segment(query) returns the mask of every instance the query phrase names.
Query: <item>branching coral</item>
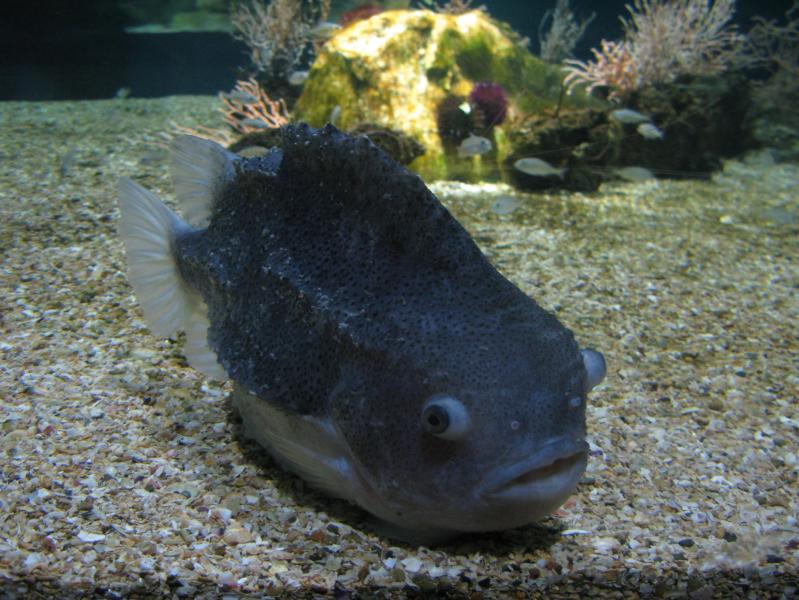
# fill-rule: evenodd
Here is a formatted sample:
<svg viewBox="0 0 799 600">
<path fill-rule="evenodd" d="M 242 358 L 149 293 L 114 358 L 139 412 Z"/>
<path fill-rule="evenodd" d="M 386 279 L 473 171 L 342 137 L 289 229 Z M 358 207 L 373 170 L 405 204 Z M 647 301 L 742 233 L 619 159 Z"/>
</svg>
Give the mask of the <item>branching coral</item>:
<svg viewBox="0 0 799 600">
<path fill-rule="evenodd" d="M 571 55 L 577 43 L 584 33 L 587 27 L 595 17 L 595 12 L 582 21 L 578 21 L 569 6 L 569 0 L 557 0 L 555 8 L 547 11 L 539 24 L 539 35 L 540 55 L 543 60 L 550 63 L 558 63 Z M 545 29 L 547 23 L 549 27 Z"/>
<path fill-rule="evenodd" d="M 635 89 L 638 84 L 638 70 L 629 42 L 617 42 L 601 40 L 601 50 L 593 49 L 594 61 L 586 62 L 570 59 L 565 61 L 567 68 L 567 73 L 564 82 L 568 89 L 579 84 L 584 84 L 589 94 L 595 87 L 604 86 L 609 87 L 609 98 L 623 97 Z"/>
<path fill-rule="evenodd" d="M 711 74 L 726 70 L 741 54 L 743 36 L 737 33 L 731 23 L 735 8 L 735 0 L 716 0 L 710 3 L 706 0 L 672 0 L 666 3 L 661 0 L 635 0 L 633 7 L 627 7 L 631 17 L 629 21 L 624 20 L 625 37 L 631 44 L 641 83 L 668 81 L 681 74 Z"/>
<path fill-rule="evenodd" d="M 231 93 L 220 95 L 223 105 L 221 109 L 227 124 L 237 132 L 243 135 L 267 128 L 279 128 L 289 123 L 290 115 L 284 99 L 272 100 L 254 78 L 247 81 L 237 81 L 235 88 Z"/>
<path fill-rule="evenodd" d="M 799 98 L 799 2 L 795 1 L 792 7 L 786 12 L 784 25 L 776 21 L 755 17 L 754 24 L 747 37 L 747 50 L 753 64 L 765 70 L 768 75 L 767 80 L 755 82 L 755 93 L 759 104 L 768 110 L 775 110 L 784 115 L 790 117 L 790 121 L 797 122 L 795 107 Z"/>
<path fill-rule="evenodd" d="M 773 72 L 782 72 L 795 76 L 795 82 L 799 82 L 799 2 L 795 1 L 793 5 L 785 14 L 785 25 L 780 25 L 775 21 L 757 17 L 753 19 L 755 23 L 747 37 L 748 51 L 754 63 L 760 65 Z"/>
<path fill-rule="evenodd" d="M 250 5 L 240 4 L 234 5 L 231 12 L 231 21 L 235 30 L 234 37 L 244 42 L 249 48 L 251 61 L 258 71 L 267 78 L 287 78 L 290 73 L 300 66 L 307 54 L 313 49 L 312 29 L 315 24 L 327 18 L 330 6 L 330 0 L 312 0 L 305 3 L 301 0 L 273 0 L 266 6 L 259 0 L 251 0 Z"/>
<path fill-rule="evenodd" d="M 600 85 L 609 87 L 613 96 L 623 96 L 634 89 L 653 83 L 670 81 L 682 74 L 696 75 L 717 73 L 745 60 L 743 38 L 730 23 L 734 13 L 735 0 L 661 0 L 636 0 L 632 6 L 627 6 L 630 20 L 622 19 L 625 31 L 624 42 L 610 42 L 603 40 L 601 51 L 593 50 L 595 61 L 587 63 L 579 61 L 567 61 L 567 84 L 571 87 L 578 84 L 586 84 L 590 90 Z"/>
<path fill-rule="evenodd" d="M 188 127 L 172 122 L 172 131 L 163 135 L 164 139 L 158 145 L 167 149 L 169 141 L 176 135 L 187 134 L 211 140 L 225 147 L 231 146 L 237 138 L 236 134 L 243 135 L 267 129 L 278 128 L 290 123 L 290 115 L 284 99 L 272 100 L 253 78 L 246 81 L 237 81 L 234 89 L 229 93 L 220 93 L 219 97 L 222 103 L 220 109 L 226 122 L 231 128 L 214 128 L 203 126 Z"/>
</svg>

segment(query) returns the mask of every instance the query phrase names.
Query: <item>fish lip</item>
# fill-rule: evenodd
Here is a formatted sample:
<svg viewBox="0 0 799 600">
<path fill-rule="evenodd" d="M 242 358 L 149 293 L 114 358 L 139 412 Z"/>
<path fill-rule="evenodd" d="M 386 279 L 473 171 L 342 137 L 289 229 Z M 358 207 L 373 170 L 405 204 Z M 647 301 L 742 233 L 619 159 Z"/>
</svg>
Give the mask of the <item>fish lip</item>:
<svg viewBox="0 0 799 600">
<path fill-rule="evenodd" d="M 516 487 L 528 486 L 534 484 L 536 480 L 545 480 L 555 475 L 571 470 L 576 471 L 578 466 L 583 465 L 578 469 L 581 476 L 588 455 L 589 445 L 584 439 L 560 438 L 535 451 L 529 456 L 509 466 L 494 470 L 483 484 L 481 495 L 485 497 L 500 496 Z M 557 464 L 557 469 L 549 469 Z"/>
</svg>

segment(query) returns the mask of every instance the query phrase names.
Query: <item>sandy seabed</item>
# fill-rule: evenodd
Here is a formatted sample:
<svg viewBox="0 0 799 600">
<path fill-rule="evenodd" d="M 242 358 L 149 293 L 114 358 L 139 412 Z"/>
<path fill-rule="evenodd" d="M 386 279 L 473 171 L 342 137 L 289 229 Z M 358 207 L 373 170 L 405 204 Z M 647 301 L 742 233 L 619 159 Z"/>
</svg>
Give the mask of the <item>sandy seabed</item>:
<svg viewBox="0 0 799 600">
<path fill-rule="evenodd" d="M 118 176 L 130 176 L 172 202 L 162 134 L 175 122 L 191 127 L 220 125 L 215 99 L 183 97 L 154 100 L 0 104 L 0 453 L 0 586 L 3 597 L 290 596 L 382 597 L 386 596 L 499 597 L 791 597 L 797 592 L 799 555 L 797 472 L 799 468 L 799 167 L 756 158 L 729 163 L 709 180 L 607 184 L 596 194 L 520 195 L 503 186 L 441 183 L 432 187 L 502 272 L 575 331 L 580 344 L 603 351 L 610 375 L 589 397 L 590 465 L 576 493 L 558 513 L 542 523 L 503 533 L 467 537 L 433 548 L 404 545 L 376 534 L 359 510 L 309 490 L 241 437 L 230 413 L 227 386 L 211 382 L 185 364 L 180 343 L 150 336 L 126 279 L 114 195 Z"/>
</svg>

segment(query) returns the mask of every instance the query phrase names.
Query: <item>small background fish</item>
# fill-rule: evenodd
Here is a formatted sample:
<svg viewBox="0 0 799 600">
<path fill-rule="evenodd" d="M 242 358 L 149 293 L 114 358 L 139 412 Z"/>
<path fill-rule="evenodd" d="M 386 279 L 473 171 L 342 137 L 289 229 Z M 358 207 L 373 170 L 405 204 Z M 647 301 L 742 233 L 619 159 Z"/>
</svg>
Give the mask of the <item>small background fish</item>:
<svg viewBox="0 0 799 600">
<path fill-rule="evenodd" d="M 528 175 L 535 177 L 543 177 L 556 176 L 563 179 L 566 169 L 564 168 L 556 168 L 547 162 L 541 159 L 533 157 L 518 159 L 514 164 L 514 168 Z"/>
<path fill-rule="evenodd" d="M 491 141 L 484 137 L 473 134 L 463 140 L 457 149 L 458 158 L 466 158 L 485 154 L 491 151 L 493 147 Z"/>
</svg>

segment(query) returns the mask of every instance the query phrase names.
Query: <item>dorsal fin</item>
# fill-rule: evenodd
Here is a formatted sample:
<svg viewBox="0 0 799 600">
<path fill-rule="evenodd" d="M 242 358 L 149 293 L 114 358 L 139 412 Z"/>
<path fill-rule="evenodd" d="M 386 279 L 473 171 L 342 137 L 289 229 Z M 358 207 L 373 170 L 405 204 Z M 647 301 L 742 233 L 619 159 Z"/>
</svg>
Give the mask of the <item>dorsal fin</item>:
<svg viewBox="0 0 799 600">
<path fill-rule="evenodd" d="M 183 216 L 188 223 L 198 229 L 207 226 L 220 186 L 233 177 L 234 173 L 233 163 L 238 157 L 213 141 L 189 135 L 180 135 L 174 139 L 170 146 L 170 164 L 173 183 Z"/>
</svg>

